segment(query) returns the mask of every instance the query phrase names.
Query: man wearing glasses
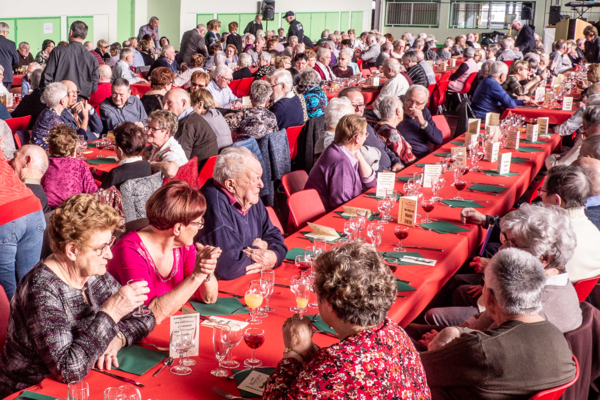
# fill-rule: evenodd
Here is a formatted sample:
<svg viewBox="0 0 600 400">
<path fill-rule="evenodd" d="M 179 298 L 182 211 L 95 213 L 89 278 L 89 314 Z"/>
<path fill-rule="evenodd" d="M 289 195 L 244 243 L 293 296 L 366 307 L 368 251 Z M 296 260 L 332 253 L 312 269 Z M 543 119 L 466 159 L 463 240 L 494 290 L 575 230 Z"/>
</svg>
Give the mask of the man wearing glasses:
<svg viewBox="0 0 600 400">
<path fill-rule="evenodd" d="M 233 94 L 232 90 L 228 87 L 232 79 L 232 71 L 227 65 L 220 65 L 215 68 L 211 74 L 211 81 L 206 88 L 213 96 L 217 108 L 231 109 L 240 106 L 241 102 L 239 98 Z"/>
<path fill-rule="evenodd" d="M 125 122 L 132 122 L 139 126 L 143 126 L 142 122 L 148 118 L 142 103 L 137 96 L 131 96 L 131 92 L 129 83 L 126 79 L 118 78 L 113 82 L 111 90 L 111 96 L 101 103 L 100 108 L 101 119 L 104 127 L 103 132 L 104 134 Z"/>
</svg>

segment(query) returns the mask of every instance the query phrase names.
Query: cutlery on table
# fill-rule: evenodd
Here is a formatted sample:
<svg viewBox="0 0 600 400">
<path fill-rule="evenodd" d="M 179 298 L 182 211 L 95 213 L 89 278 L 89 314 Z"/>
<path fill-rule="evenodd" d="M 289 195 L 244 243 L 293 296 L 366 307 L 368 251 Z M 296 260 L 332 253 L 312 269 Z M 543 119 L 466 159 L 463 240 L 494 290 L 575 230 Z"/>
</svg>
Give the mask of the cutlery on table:
<svg viewBox="0 0 600 400">
<path fill-rule="evenodd" d="M 218 290 L 218 293 L 225 294 L 238 298 L 243 298 L 245 297 L 234 293 L 233 293 L 220 290 Z"/>
<path fill-rule="evenodd" d="M 250 399 L 239 396 L 235 396 L 228 393 L 216 387 L 213 387 L 213 391 L 214 391 L 218 394 L 223 397 L 231 400 L 235 399 L 244 400 L 250 400 Z"/>
<path fill-rule="evenodd" d="M 490 192 L 486 192 L 475 190 L 467 189 L 467 191 L 475 193 L 487 194 L 488 195 L 498 196 L 500 194 L 498 193 Z"/>
<path fill-rule="evenodd" d="M 164 365 L 159 368 L 152 376 L 155 377 L 161 372 L 164 368 L 172 365 L 174 361 L 173 357 L 169 357 L 164 361 Z"/>
<path fill-rule="evenodd" d="M 486 183 L 480 183 L 479 184 L 483 185 L 492 186 L 505 187 L 507 186 L 502 184 Z"/>
<path fill-rule="evenodd" d="M 169 348 L 161 347 L 158 346 L 152 343 L 136 343 L 136 345 L 141 346 L 146 346 L 146 345 L 155 347 L 157 350 L 162 351 L 169 351 Z"/>
<path fill-rule="evenodd" d="M 245 306 L 244 304 L 243 306 L 237 309 L 230 314 L 233 315 L 240 311 L 241 310 L 248 307 L 246 305 Z"/>
<path fill-rule="evenodd" d="M 145 386 L 142 384 L 136 381 L 120 376 L 94 367 L 92 370 L 106 375 L 125 382 L 144 388 Z"/>
<path fill-rule="evenodd" d="M 445 251 L 442 249 L 433 248 L 417 246 L 408 246 L 404 245 L 401 247 L 405 248 L 418 249 L 427 250 L 443 252 Z"/>
<path fill-rule="evenodd" d="M 289 285 L 279 284 L 275 283 L 274 286 L 286 288 L 290 288 L 290 286 Z"/>
<path fill-rule="evenodd" d="M 236 377 L 235 376 L 241 373 L 253 370 L 260 369 L 271 369 L 271 368 L 275 369 L 277 367 L 261 366 L 259 367 L 245 368 L 229 376 L 228 379 L 232 380 Z"/>
<path fill-rule="evenodd" d="M 400 298 L 405 298 L 407 297 L 403 295 L 399 295 L 398 293 L 397 297 Z"/>
</svg>

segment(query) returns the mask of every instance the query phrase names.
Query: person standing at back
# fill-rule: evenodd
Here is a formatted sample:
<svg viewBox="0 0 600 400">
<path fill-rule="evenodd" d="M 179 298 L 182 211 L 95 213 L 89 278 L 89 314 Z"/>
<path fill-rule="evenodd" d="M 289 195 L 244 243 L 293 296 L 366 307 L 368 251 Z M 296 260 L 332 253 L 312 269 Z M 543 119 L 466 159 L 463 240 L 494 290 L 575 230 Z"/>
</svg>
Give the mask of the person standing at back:
<svg viewBox="0 0 600 400">
<path fill-rule="evenodd" d="M 13 71 L 12 66 L 19 63 L 19 56 L 17 52 L 15 42 L 8 40 L 7 38 L 9 31 L 9 25 L 4 22 L 0 22 L 0 63 L 4 68 L 4 75 L 1 81 L 8 91 L 10 90 L 13 80 Z"/>
<path fill-rule="evenodd" d="M 149 21 L 149 23 L 140 27 L 137 38 L 140 42 L 146 34 L 150 35 L 155 44 L 155 48 L 157 49 L 161 48 L 159 40 L 160 36 L 158 31 L 159 19 L 154 15 Z M 137 47 L 132 44 L 133 48 Z"/>
<path fill-rule="evenodd" d="M 303 43 L 304 39 L 304 32 L 303 25 L 299 21 L 295 19 L 295 15 L 293 11 L 289 11 L 284 14 L 283 18 L 290 24 L 288 32 L 288 38 L 295 35 L 298 39 L 298 43 Z"/>
<path fill-rule="evenodd" d="M 249 33 L 255 36 L 258 31 L 259 30 L 263 30 L 262 21 L 263 17 L 261 14 L 257 14 L 254 20 L 248 23 L 248 24 L 244 30 L 244 34 Z"/>
<path fill-rule="evenodd" d="M 207 30 L 206 25 L 202 24 L 198 24 L 195 28 L 185 32 L 182 37 L 181 41 L 180 50 L 175 60 L 180 64 L 184 63 L 188 66 L 190 64 L 191 56 L 196 53 L 201 53 L 205 58 L 209 55 L 205 43 L 204 36 Z"/>
</svg>

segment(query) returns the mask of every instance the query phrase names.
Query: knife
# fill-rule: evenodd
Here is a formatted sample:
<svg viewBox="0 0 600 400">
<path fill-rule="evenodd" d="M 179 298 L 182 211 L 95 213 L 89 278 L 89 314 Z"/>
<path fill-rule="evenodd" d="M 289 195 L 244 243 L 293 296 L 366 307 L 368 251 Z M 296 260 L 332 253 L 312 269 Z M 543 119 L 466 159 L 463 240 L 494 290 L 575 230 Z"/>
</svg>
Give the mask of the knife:
<svg viewBox="0 0 600 400">
<path fill-rule="evenodd" d="M 431 248 L 426 247 L 414 246 L 408 246 L 404 245 L 401 247 L 405 248 L 418 249 L 427 250 L 443 252 L 445 250 L 441 249 Z"/>
<path fill-rule="evenodd" d="M 275 283 L 274 286 L 286 288 L 290 288 L 290 286 L 289 285 L 279 284 Z"/>
<path fill-rule="evenodd" d="M 224 291 L 220 290 L 218 292 L 222 294 L 232 295 L 230 296 L 232 296 L 240 299 L 244 297 L 245 296 L 243 296 L 229 292 Z"/>
<path fill-rule="evenodd" d="M 119 380 L 144 388 L 145 386 L 142 384 L 136 381 L 114 374 L 111 373 L 103 370 L 98 369 L 94 367 L 92 370 L 99 372 Z"/>
</svg>

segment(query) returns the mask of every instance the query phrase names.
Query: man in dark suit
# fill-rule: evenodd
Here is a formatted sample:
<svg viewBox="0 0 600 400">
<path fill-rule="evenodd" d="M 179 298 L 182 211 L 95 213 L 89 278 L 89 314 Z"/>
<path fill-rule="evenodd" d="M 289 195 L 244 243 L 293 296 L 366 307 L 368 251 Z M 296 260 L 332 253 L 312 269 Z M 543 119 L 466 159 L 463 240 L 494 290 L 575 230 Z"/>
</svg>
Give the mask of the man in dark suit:
<svg viewBox="0 0 600 400">
<path fill-rule="evenodd" d="M 69 80 L 75 83 L 80 91 L 80 96 L 88 100 L 93 92 L 97 90 L 99 78 L 97 58 L 83 46 L 83 42 L 87 36 L 88 32 L 88 27 L 83 21 L 76 21 L 71 24 L 69 35 L 69 44 L 65 46 L 58 46 L 54 48 L 48 57 L 47 65 L 43 73 L 39 89 L 43 91 L 47 84 L 64 80 Z"/>
<path fill-rule="evenodd" d="M 9 25 L 3 22 L 0 22 L 0 64 L 4 69 L 4 75 L 2 81 L 3 84 L 9 91 L 13 81 L 13 72 L 12 65 L 19 63 L 19 56 L 17 52 L 15 42 L 8 40 L 7 38 L 9 31 Z"/>
<path fill-rule="evenodd" d="M 511 25 L 514 30 L 520 31 L 516 39 L 515 44 L 514 51 L 521 51 L 522 54 L 526 54 L 532 51 L 536 47 L 535 34 L 534 30 L 530 26 L 526 26 L 519 20 L 514 20 Z"/>
<path fill-rule="evenodd" d="M 244 30 L 244 34 L 249 33 L 253 34 L 255 37 L 258 30 L 263 30 L 262 21 L 263 17 L 261 14 L 257 14 L 255 19 L 253 21 L 249 22 L 245 29 Z"/>
<path fill-rule="evenodd" d="M 184 63 L 189 65 L 191 56 L 194 54 L 199 53 L 203 54 L 205 58 L 209 56 L 205 44 L 204 36 L 207 30 L 205 24 L 198 24 L 195 28 L 185 32 L 182 37 L 179 54 L 177 54 L 176 61 L 180 64 Z"/>
</svg>

